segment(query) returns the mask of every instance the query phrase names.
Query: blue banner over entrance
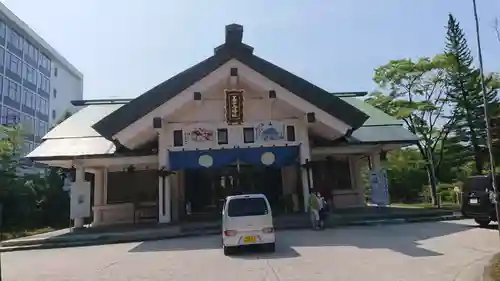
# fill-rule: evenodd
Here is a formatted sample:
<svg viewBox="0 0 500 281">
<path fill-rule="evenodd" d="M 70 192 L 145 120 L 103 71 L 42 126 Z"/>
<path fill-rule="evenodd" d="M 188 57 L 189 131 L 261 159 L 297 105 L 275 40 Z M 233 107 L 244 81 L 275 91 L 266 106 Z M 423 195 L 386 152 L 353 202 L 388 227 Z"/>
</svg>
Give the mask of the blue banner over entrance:
<svg viewBox="0 0 500 281">
<path fill-rule="evenodd" d="M 238 161 L 252 165 L 257 165 L 273 167 L 280 167 L 293 164 L 299 154 L 299 146 L 286 146 L 284 147 L 267 147 L 245 148 L 234 148 L 228 149 L 206 150 L 182 151 L 173 151 L 169 152 L 169 156 L 170 170 L 198 169 L 201 168 L 220 168 L 229 165 Z"/>
</svg>

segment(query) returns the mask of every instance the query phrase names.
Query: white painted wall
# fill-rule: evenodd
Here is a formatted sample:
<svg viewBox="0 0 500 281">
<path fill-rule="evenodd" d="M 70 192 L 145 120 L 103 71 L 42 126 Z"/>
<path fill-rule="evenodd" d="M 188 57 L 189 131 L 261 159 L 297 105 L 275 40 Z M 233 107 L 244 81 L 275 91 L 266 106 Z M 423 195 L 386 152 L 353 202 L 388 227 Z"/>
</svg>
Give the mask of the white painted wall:
<svg viewBox="0 0 500 281">
<path fill-rule="evenodd" d="M 221 95 L 220 86 L 236 88 L 229 84 L 230 79 L 229 74 L 232 67 L 238 68 L 238 79 L 245 90 L 249 87 L 248 91 L 253 90 L 253 94 L 249 94 L 249 98 L 259 96 L 254 94 L 265 94 L 262 99 L 267 99 L 268 91 L 275 90 L 277 95 L 276 106 L 279 110 L 273 111 L 273 120 L 280 119 L 280 116 L 274 116 L 275 112 L 281 112 L 285 115 L 299 114 L 302 120 L 307 112 L 315 112 L 317 121 L 311 128 L 316 129 L 325 136 L 334 139 L 343 136 L 350 127 L 346 124 L 290 92 L 236 60 L 232 59 L 167 102 L 153 110 L 149 113 L 113 136 L 124 145 L 130 148 L 135 148 L 153 138 L 156 133 L 151 126 L 154 117 L 165 117 L 167 122 L 201 120 L 202 115 L 214 122 L 222 117 L 224 111 L 210 111 L 214 108 L 220 108 L 223 102 L 209 101 L 213 98 L 217 100 L 217 96 L 213 97 L 208 93 L 212 93 L 215 88 Z M 270 109 L 260 107 L 258 111 L 247 109 L 247 121 L 256 121 L 251 118 L 265 119 L 269 120 Z M 194 103 L 193 92 L 201 92 L 206 100 L 202 102 L 203 108 L 193 112 L 193 108 L 184 107 Z M 188 119 L 184 119 L 178 116 L 175 120 L 176 112 L 184 112 Z M 251 101 L 246 106 L 253 107 L 258 107 L 265 103 L 256 102 L 253 106 Z M 206 106 L 207 100 L 215 105 Z"/>
<path fill-rule="evenodd" d="M 304 141 L 299 137 L 307 135 L 301 132 L 308 129 L 302 120 L 305 113 L 286 107 L 285 103 L 277 99 L 269 99 L 267 94 L 268 93 L 240 83 L 238 89 L 244 89 L 243 113 L 244 123 L 241 125 L 228 125 L 225 120 L 225 95 L 224 90 L 227 86 L 223 84 L 219 84 L 208 91 L 203 92 L 201 101 L 192 101 L 177 110 L 171 115 L 164 116 L 164 130 L 161 131 L 163 142 L 160 143 L 159 149 L 176 150 L 182 150 L 231 148 L 236 146 L 241 147 L 297 145 Z M 268 125 L 271 121 L 274 127 L 283 133 L 285 139 L 277 141 L 264 141 L 258 138 L 257 133 L 255 136 L 257 140 L 253 143 L 244 143 L 243 134 L 243 128 L 251 127 L 255 128 L 261 124 Z M 190 133 L 192 129 L 202 128 L 213 132 L 213 140 L 197 142 L 189 140 L 185 134 L 185 145 L 181 147 L 173 147 L 173 132 L 176 130 L 181 130 L 185 133 Z M 217 139 L 217 129 L 224 129 L 228 129 L 228 144 L 219 145 Z M 295 129 L 296 141 L 290 142 L 286 140 L 286 125 L 293 125 Z"/>
<path fill-rule="evenodd" d="M 51 125 L 58 121 L 67 110 L 71 112 L 76 112 L 77 108 L 71 105 L 70 101 L 83 99 L 83 79 L 80 77 L 71 73 L 57 61 L 52 61 L 51 89 L 49 116 L 49 124 Z M 52 115 L 52 110 L 55 110 L 56 114 L 54 119 Z M 57 67 L 57 76 L 54 75 L 55 70 Z M 57 91 L 56 96 L 54 96 L 54 89 Z"/>
</svg>

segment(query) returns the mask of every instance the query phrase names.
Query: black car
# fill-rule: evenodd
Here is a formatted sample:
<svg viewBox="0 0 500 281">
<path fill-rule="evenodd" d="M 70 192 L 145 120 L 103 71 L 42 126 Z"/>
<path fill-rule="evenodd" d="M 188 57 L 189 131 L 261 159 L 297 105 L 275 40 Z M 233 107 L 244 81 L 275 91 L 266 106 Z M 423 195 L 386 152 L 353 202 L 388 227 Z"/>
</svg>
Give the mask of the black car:
<svg viewBox="0 0 500 281">
<path fill-rule="evenodd" d="M 474 219 L 476 223 L 483 227 L 487 226 L 492 221 L 497 221 L 495 208 L 495 204 L 491 202 L 489 193 L 492 189 L 492 185 L 491 176 L 487 175 L 470 176 L 463 186 L 463 190 L 461 203 L 461 211 L 464 217 Z M 500 179 L 500 175 L 497 175 L 497 183 Z"/>
</svg>

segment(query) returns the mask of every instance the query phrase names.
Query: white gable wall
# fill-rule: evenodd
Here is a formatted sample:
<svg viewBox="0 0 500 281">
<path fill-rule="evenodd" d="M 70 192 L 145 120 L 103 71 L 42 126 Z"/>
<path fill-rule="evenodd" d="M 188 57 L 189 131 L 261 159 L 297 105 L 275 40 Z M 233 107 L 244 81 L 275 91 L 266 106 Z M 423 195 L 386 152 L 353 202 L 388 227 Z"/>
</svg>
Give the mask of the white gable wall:
<svg viewBox="0 0 500 281">
<path fill-rule="evenodd" d="M 295 110 L 279 99 L 269 99 L 267 91 L 251 87 L 247 84 L 241 83 L 237 86 L 233 87 L 224 81 L 221 82 L 207 91 L 202 92 L 202 100 L 188 103 L 177 110 L 171 115 L 162 117 L 165 119 L 164 128 L 161 133 L 165 137 L 160 145 L 161 149 L 173 150 L 190 149 L 214 149 L 221 148 L 263 146 L 282 145 L 296 145 L 302 141 L 298 139 L 307 128 L 304 119 L 305 113 Z M 271 120 L 273 125 L 281 128 L 280 132 L 286 137 L 285 127 L 292 124 L 295 128 L 296 140 L 291 142 L 283 140 L 282 141 L 264 142 L 257 140 L 251 144 L 245 144 L 243 137 L 243 128 L 248 127 L 256 127 L 263 122 L 267 126 Z M 225 89 L 231 89 L 236 88 L 244 90 L 243 112 L 244 124 L 240 125 L 227 125 L 225 118 Z M 189 136 L 185 136 L 186 145 L 179 147 L 173 147 L 173 131 L 182 129 L 185 134 L 199 128 L 207 130 L 213 133 L 213 139 L 210 141 L 192 141 Z M 228 144 L 219 145 L 216 137 L 217 129 L 228 128 Z"/>
<path fill-rule="evenodd" d="M 152 120 L 156 117 L 164 117 L 165 124 L 183 122 L 196 122 L 202 120 L 213 122 L 219 121 L 223 123 L 224 113 L 224 100 L 214 93 L 223 94 L 223 87 L 229 83 L 229 77 L 230 69 L 234 67 L 238 68 L 239 80 L 248 90 L 248 100 L 244 100 L 244 117 L 246 122 L 261 120 L 278 119 L 285 117 L 296 117 L 300 111 L 302 120 L 307 112 L 315 112 L 317 122 L 324 124 L 329 130 L 324 133 L 331 138 L 343 136 L 350 127 L 344 123 L 290 92 L 251 69 L 242 63 L 233 59 L 222 66 L 164 104 L 118 133 L 114 137 L 127 147 L 134 148 L 152 139 L 156 133 L 152 127 Z M 193 101 L 193 92 L 201 92 L 205 99 L 204 101 Z M 270 101 L 267 96 L 269 90 L 275 90 L 278 98 Z M 192 112 L 193 107 L 199 109 Z M 207 91 L 212 94 L 207 95 Z"/>
</svg>

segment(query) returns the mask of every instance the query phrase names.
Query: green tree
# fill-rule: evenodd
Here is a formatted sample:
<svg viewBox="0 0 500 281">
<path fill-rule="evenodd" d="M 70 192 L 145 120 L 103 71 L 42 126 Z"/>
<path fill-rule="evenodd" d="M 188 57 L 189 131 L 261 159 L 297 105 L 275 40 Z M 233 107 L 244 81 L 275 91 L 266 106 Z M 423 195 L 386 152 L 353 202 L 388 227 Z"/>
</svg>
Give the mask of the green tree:
<svg viewBox="0 0 500 281">
<path fill-rule="evenodd" d="M 67 192 L 62 189 L 66 171 L 63 169 L 52 167 L 34 172 L 21 169 L 23 158 L 24 128 L 30 128 L 30 124 L 22 124 L 22 126 L 0 126 L 0 167 L 0 202 L 3 207 L 3 230 L 8 231 L 21 231 L 29 229 L 49 226 L 56 227 L 68 226 L 69 208 L 69 197 Z M 71 114 L 65 114 L 64 117 L 69 117 Z"/>
<path fill-rule="evenodd" d="M 4 220 L 4 225 L 11 227 L 23 224 L 27 222 L 31 216 L 30 214 L 36 209 L 36 204 L 31 204 L 36 201 L 36 194 L 33 186 L 28 183 L 19 171 L 22 150 L 23 138 L 23 130 L 18 126 L 8 126 L 0 125 L 0 133 L 1 137 L 0 142 L 0 202 L 3 208 L 3 214 L 9 214 L 3 216 Z"/>
<path fill-rule="evenodd" d="M 374 80 L 382 91 L 374 93 L 366 101 L 371 104 L 389 114 L 404 121 L 410 131 L 420 137 L 417 147 L 426 163 L 433 204 L 437 205 L 436 192 L 437 183 L 435 174 L 441 163 L 442 155 L 436 155 L 437 149 L 446 140 L 455 119 L 446 117 L 446 109 L 448 93 L 444 79 L 446 66 L 448 62 L 446 56 L 437 56 L 433 59 L 424 58 L 414 61 L 410 59 L 394 60 L 375 69 Z"/>
<path fill-rule="evenodd" d="M 69 170 L 57 167 L 49 167 L 46 171 L 44 177 L 44 182 L 39 183 L 46 185 L 46 190 L 44 196 L 43 206 L 44 212 L 44 220 L 46 225 L 57 227 L 67 226 L 68 224 L 70 205 L 68 192 L 63 190 L 64 182 Z M 69 111 L 66 111 L 57 122 L 55 122 L 52 128 L 63 122 L 73 114 Z"/>
<path fill-rule="evenodd" d="M 423 158 L 419 150 L 414 148 L 406 148 L 388 153 L 386 163 L 389 186 L 390 197 L 392 201 L 398 202 L 413 203 L 419 200 L 423 192 L 423 188 L 426 184 L 428 179 L 425 167 L 426 167 L 426 162 Z"/>
<path fill-rule="evenodd" d="M 426 171 L 426 163 L 418 149 L 413 147 L 409 147 L 403 149 L 391 151 L 387 155 L 384 165 L 387 170 L 387 174 L 390 197 L 392 202 L 399 202 L 410 203 L 421 202 L 421 196 L 425 193 L 423 189 L 428 183 L 428 179 Z M 361 166 L 362 176 L 362 180 L 365 187 L 366 196 L 369 201 L 371 196 L 370 173 L 367 161 Z"/>
<path fill-rule="evenodd" d="M 67 119 L 72 116 L 72 112 L 68 111 L 65 111 L 63 115 L 59 118 L 60 119 L 56 121 L 52 127 L 53 128 L 61 123 Z"/>
<path fill-rule="evenodd" d="M 449 153 L 451 157 L 472 160 L 472 157 L 475 163 L 475 173 L 482 174 L 484 170 L 486 143 L 486 132 L 484 118 L 483 98 L 480 83 L 480 71 L 473 66 L 473 57 L 467 43 L 464 32 L 453 15 L 449 14 L 446 39 L 446 45 L 445 52 L 450 63 L 447 71 L 446 80 L 447 85 L 450 89 L 448 96 L 450 102 L 453 107 L 453 114 L 456 120 L 452 135 L 454 146 L 449 148 Z M 496 93 L 499 85 L 495 75 L 491 75 L 485 79 L 488 86 L 487 100 L 492 104 L 496 103 Z"/>
</svg>

